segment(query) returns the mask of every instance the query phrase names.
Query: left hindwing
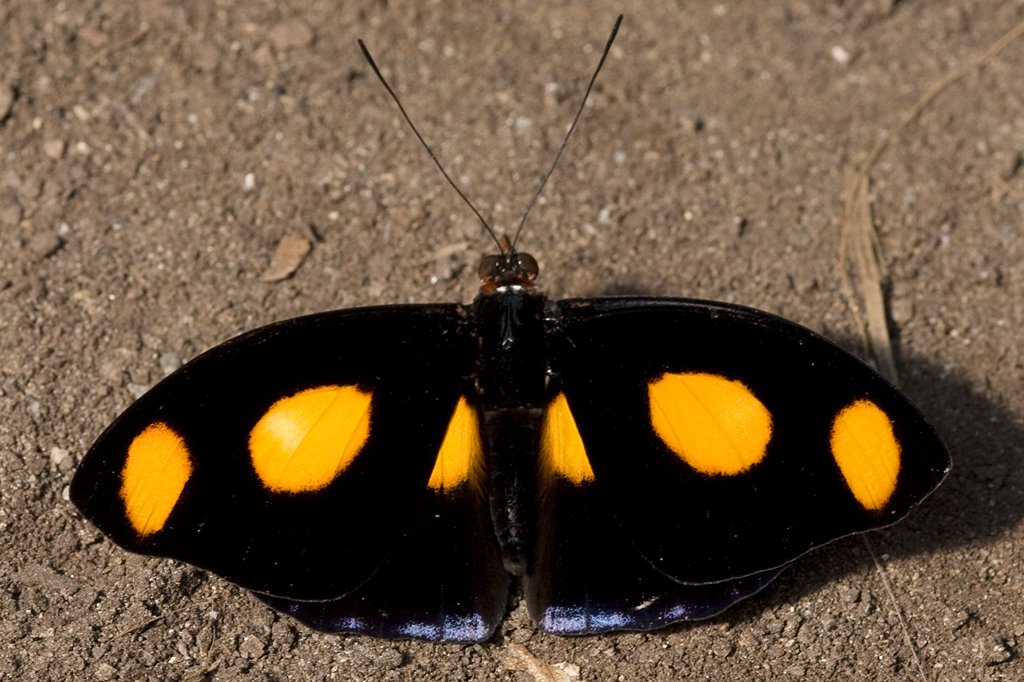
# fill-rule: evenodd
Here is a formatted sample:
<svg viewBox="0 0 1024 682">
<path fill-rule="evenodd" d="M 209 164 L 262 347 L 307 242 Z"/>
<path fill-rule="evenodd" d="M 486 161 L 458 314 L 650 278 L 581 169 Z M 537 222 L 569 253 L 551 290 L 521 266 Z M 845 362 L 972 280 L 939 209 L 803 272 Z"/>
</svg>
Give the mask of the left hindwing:
<svg viewBox="0 0 1024 682">
<path fill-rule="evenodd" d="M 547 466 L 548 476 L 601 510 L 649 565 L 676 583 L 697 584 L 734 580 L 778 568 L 812 548 L 849 534 L 888 525 L 900 519 L 938 485 L 950 467 L 948 455 L 933 429 L 901 393 L 871 368 L 811 331 L 767 313 L 731 305 L 680 299 L 612 299 L 561 300 L 549 332 L 555 403 L 562 395 L 576 426 L 591 476 L 573 476 L 581 457 Z"/>
</svg>

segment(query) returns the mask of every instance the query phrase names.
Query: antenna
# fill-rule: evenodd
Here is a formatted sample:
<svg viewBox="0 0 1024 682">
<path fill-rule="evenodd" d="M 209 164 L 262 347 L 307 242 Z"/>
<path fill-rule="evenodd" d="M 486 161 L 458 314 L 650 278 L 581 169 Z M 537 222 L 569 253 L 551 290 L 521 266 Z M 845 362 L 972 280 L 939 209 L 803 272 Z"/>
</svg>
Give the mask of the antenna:
<svg viewBox="0 0 1024 682">
<path fill-rule="evenodd" d="M 542 178 L 541 182 L 526 209 L 519 224 L 511 243 L 511 248 L 513 252 L 530 212 L 534 206 L 555 169 L 580 118 L 592 89 L 609 53 L 623 19 L 621 13 L 616 20 L 606 44 L 599 62 L 590 80 L 575 116 L 556 154 L 552 165 Z"/>
<path fill-rule="evenodd" d="M 438 169 L 463 201 L 469 206 L 487 232 L 503 253 L 502 244 L 495 232 L 480 212 L 449 175 L 410 118 L 395 92 L 384 77 L 361 39 L 356 40 L 367 62 L 386 90 L 394 101 L 405 120 Z"/>
<path fill-rule="evenodd" d="M 578 109 L 549 169 L 543 176 L 539 186 L 532 197 L 521 219 L 511 242 L 505 237 L 501 239 L 480 212 L 446 171 L 409 116 L 396 93 L 384 77 L 361 38 L 356 40 L 367 62 L 388 93 L 394 101 L 403 117 L 444 178 L 474 213 L 488 234 L 496 243 L 501 253 L 514 253 L 516 245 L 529 215 L 558 164 L 575 129 L 584 109 L 597 78 L 602 69 L 623 20 L 621 13 L 616 19 L 597 66 L 590 80 Z"/>
</svg>

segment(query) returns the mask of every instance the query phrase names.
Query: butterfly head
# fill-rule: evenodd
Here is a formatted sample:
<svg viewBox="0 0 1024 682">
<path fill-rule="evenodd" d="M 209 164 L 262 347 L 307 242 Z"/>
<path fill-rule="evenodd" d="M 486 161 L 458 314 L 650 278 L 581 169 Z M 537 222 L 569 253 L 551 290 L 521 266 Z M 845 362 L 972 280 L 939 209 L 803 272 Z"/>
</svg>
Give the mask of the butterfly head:
<svg viewBox="0 0 1024 682">
<path fill-rule="evenodd" d="M 489 254 L 482 257 L 478 270 L 478 274 L 482 282 L 482 290 L 487 291 L 496 291 L 513 288 L 532 288 L 539 273 L 539 267 L 535 258 L 530 254 L 516 251 L 509 241 L 507 236 L 503 235 L 497 240 L 502 251 L 497 254 Z"/>
</svg>

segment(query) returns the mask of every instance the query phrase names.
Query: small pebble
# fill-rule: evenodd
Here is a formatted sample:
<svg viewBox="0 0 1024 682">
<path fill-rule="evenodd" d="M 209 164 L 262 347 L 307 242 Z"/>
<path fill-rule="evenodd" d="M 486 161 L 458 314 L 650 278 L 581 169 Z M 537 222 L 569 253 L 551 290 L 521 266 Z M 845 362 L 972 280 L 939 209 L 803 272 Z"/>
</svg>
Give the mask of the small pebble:
<svg viewBox="0 0 1024 682">
<path fill-rule="evenodd" d="M 297 640 L 297 634 L 295 629 L 288 623 L 281 621 L 274 623 L 271 629 L 271 634 L 272 644 L 276 647 L 287 651 L 294 647 Z"/>
<path fill-rule="evenodd" d="M 63 241 L 55 232 L 45 232 L 36 234 L 31 237 L 26 245 L 26 249 L 31 257 L 34 261 L 41 261 L 51 256 L 61 249 L 63 245 Z"/>
<path fill-rule="evenodd" d="M 730 641 L 720 640 L 713 644 L 711 651 L 715 656 L 722 658 L 730 656 L 734 651 L 734 646 Z"/>
<path fill-rule="evenodd" d="M 853 586 L 840 584 L 838 590 L 840 598 L 845 604 L 854 604 L 860 601 L 861 597 L 861 590 L 858 588 Z"/>
<path fill-rule="evenodd" d="M 890 314 L 893 322 L 896 326 L 902 326 L 910 322 L 914 318 L 915 310 L 913 302 L 907 298 L 899 298 L 892 301 Z"/>
<path fill-rule="evenodd" d="M 132 382 L 129 382 L 126 387 L 127 391 L 136 399 L 140 398 L 151 388 L 147 385 L 144 385 Z"/>
<path fill-rule="evenodd" d="M 14 102 L 16 98 L 16 91 L 12 85 L 5 83 L 0 83 L 0 123 L 4 122 L 12 110 Z"/>
<path fill-rule="evenodd" d="M 870 15 L 872 14 L 886 16 L 890 14 L 899 0 L 871 0 L 864 3 L 864 7 L 862 9 L 865 13 Z"/>
<path fill-rule="evenodd" d="M 38 175 L 29 175 L 21 180 L 18 187 L 20 197 L 22 201 L 29 202 L 41 196 L 44 186 L 43 179 Z"/>
<path fill-rule="evenodd" d="M 964 609 L 956 609 L 949 612 L 943 616 L 943 624 L 951 629 L 955 631 L 960 629 L 966 625 L 970 620 L 971 616 L 969 612 Z"/>
<path fill-rule="evenodd" d="M 569 681 L 581 679 L 581 670 L 579 666 L 575 664 L 566 662 L 553 663 L 551 667 L 560 673 L 561 679 Z"/>
<path fill-rule="evenodd" d="M 108 35 L 96 28 L 89 26 L 83 26 L 78 31 L 77 37 L 91 47 L 96 48 L 103 48 L 109 41 Z"/>
<path fill-rule="evenodd" d="M 220 53 L 214 46 L 204 43 L 195 46 L 193 54 L 193 63 L 200 71 L 209 72 L 214 71 L 217 67 L 221 57 Z"/>
<path fill-rule="evenodd" d="M 266 648 L 263 642 L 255 636 L 251 635 L 246 635 L 239 646 L 239 651 L 243 657 L 250 659 L 256 659 L 263 656 Z"/>
<path fill-rule="evenodd" d="M 784 670 L 784 675 L 787 677 L 800 678 L 804 678 L 807 672 L 806 667 L 798 664 L 795 664 L 788 667 Z"/>
<path fill-rule="evenodd" d="M 1010 662 L 1015 656 L 1013 649 L 1005 639 L 997 637 L 991 640 L 992 643 L 988 650 L 988 655 L 986 659 L 986 665 L 993 666 Z"/>
<path fill-rule="evenodd" d="M 118 673 L 116 668 L 107 663 L 100 663 L 95 666 L 92 675 L 94 679 L 103 681 L 116 679 Z"/>
<path fill-rule="evenodd" d="M 269 32 L 268 37 L 275 48 L 279 50 L 297 47 L 304 47 L 309 45 L 313 42 L 314 34 L 309 25 L 298 19 L 289 19 L 273 27 Z"/>
<path fill-rule="evenodd" d="M 0 225 L 11 227 L 17 226 L 20 222 L 23 214 L 23 209 L 16 196 L 12 194 L 5 194 L 0 197 Z"/>
<path fill-rule="evenodd" d="M 253 61 L 259 66 L 265 69 L 269 68 L 273 65 L 275 60 L 273 51 L 268 43 L 263 43 L 253 51 Z"/>
<path fill-rule="evenodd" d="M 66 144 L 64 140 L 56 139 L 48 140 L 43 143 L 43 150 L 46 156 L 54 160 L 60 160 L 64 155 L 66 148 Z"/>
<path fill-rule="evenodd" d="M 69 454 L 67 450 L 56 446 L 50 450 L 50 459 L 52 464 L 61 469 L 69 460 Z"/>
<path fill-rule="evenodd" d="M 159 359 L 159 362 L 162 373 L 166 376 L 178 369 L 181 365 L 181 360 L 178 354 L 172 352 L 162 353 Z"/>
<path fill-rule="evenodd" d="M 849 63 L 851 56 L 849 52 L 841 46 L 837 45 L 831 48 L 830 53 L 833 59 L 837 62 L 844 65 Z"/>
<path fill-rule="evenodd" d="M 396 669 L 402 666 L 405 661 L 403 654 L 398 650 L 394 648 L 388 648 L 381 651 L 377 659 L 382 666 L 387 669 Z"/>
</svg>

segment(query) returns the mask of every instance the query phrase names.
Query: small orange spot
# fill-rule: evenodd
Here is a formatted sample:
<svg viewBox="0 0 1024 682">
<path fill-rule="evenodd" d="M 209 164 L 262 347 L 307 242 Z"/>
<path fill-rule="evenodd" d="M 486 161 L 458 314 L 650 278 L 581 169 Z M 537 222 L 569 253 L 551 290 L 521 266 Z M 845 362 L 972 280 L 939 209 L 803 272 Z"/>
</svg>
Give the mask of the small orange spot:
<svg viewBox="0 0 1024 682">
<path fill-rule="evenodd" d="M 127 518 L 134 529 L 142 536 L 150 535 L 162 529 L 176 504 L 192 471 L 189 452 L 181 436 L 163 422 L 156 422 L 143 430 L 130 444 L 121 474 L 122 481 L 120 496 L 124 504 Z"/>
<path fill-rule="evenodd" d="M 476 411 L 469 405 L 465 397 L 460 397 L 451 417 L 445 436 L 439 450 L 433 471 L 428 482 L 429 487 L 439 491 L 450 490 L 471 479 L 477 480 L 482 458 L 483 448 Z"/>
<path fill-rule="evenodd" d="M 877 405 L 865 399 L 855 401 L 841 410 L 835 418 L 831 432 L 830 445 L 833 456 L 850 490 L 856 499 L 865 509 L 876 511 L 883 509 L 895 491 L 900 465 L 900 446 L 893 432 L 891 420 Z"/>
<path fill-rule="evenodd" d="M 710 475 L 735 475 L 745 472 L 763 459 L 772 433 L 772 419 L 768 410 L 743 383 L 717 375 L 704 373 L 666 373 L 648 385 L 651 421 L 654 431 L 670 450 L 697 471 Z"/>
<path fill-rule="evenodd" d="M 250 431 L 249 446 L 252 465 L 264 486 L 271 491 L 288 493 L 311 492 L 324 488 L 349 466 L 361 450 L 369 436 L 372 394 L 351 386 L 328 385 L 305 390 L 275 402 Z"/>
<path fill-rule="evenodd" d="M 564 394 L 559 392 L 548 406 L 542 427 L 541 442 L 541 471 L 547 476 L 558 475 L 577 486 L 594 480 L 594 475 L 580 434 Z"/>
</svg>

